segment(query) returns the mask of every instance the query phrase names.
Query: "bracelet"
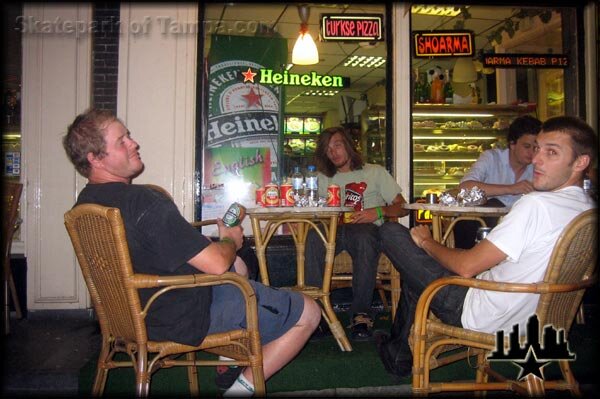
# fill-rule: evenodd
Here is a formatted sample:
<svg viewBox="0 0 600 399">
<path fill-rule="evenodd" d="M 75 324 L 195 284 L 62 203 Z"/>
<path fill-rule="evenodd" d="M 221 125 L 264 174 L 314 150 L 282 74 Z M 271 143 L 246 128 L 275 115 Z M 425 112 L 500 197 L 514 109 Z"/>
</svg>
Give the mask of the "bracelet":
<svg viewBox="0 0 600 399">
<path fill-rule="evenodd" d="M 219 242 L 228 243 L 233 243 L 235 247 L 236 245 L 235 241 L 231 238 L 228 237 L 224 237 L 219 239 Z"/>
<path fill-rule="evenodd" d="M 382 219 L 384 218 L 383 211 L 381 207 L 377 207 L 375 208 L 377 213 L 378 219 Z"/>
</svg>

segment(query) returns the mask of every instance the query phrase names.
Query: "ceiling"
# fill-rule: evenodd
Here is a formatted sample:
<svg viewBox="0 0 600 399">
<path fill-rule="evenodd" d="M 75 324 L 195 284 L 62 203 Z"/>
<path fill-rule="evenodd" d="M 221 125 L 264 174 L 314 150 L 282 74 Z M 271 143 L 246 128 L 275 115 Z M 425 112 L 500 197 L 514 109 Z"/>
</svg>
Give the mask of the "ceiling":
<svg viewBox="0 0 600 399">
<path fill-rule="evenodd" d="M 344 67 L 343 62 L 349 55 L 369 55 L 386 57 L 386 43 L 366 44 L 317 41 L 320 61 L 317 65 L 304 66 L 296 65 L 289 72 L 301 74 L 313 71 L 319 74 L 341 75 L 350 78 L 351 85 L 333 97 L 302 96 L 306 88 L 292 87 L 286 89 L 286 113 L 321 113 L 330 109 L 339 109 L 341 95 L 359 99 L 364 98 L 367 91 L 379 85 L 385 84 L 386 70 L 385 64 L 376 68 L 360 68 Z M 288 60 L 291 60 L 291 53 L 299 32 L 300 19 L 296 5 L 289 4 L 225 3 L 208 3 L 205 7 L 204 21 L 210 21 L 214 28 L 216 20 L 232 34 L 245 35 L 255 35 L 249 32 L 236 32 L 236 26 L 256 26 L 256 22 L 263 22 L 263 28 L 267 26 L 274 27 L 275 34 L 288 39 Z M 490 6 L 469 6 L 470 18 L 415 15 L 411 18 L 412 30 L 448 30 L 455 29 L 456 24 L 464 22 L 463 29 L 472 30 L 475 34 L 475 51 L 483 48 L 490 50 L 491 46 L 487 37 L 505 23 L 506 19 L 516 14 L 520 9 L 512 7 Z M 309 31 L 314 38 L 318 37 L 320 14 L 330 13 L 360 13 L 385 14 L 385 4 L 310 4 Z M 444 69 L 451 69 L 455 59 L 445 60 L 412 59 L 412 67 L 418 67 L 423 70 L 438 64 Z M 205 55 L 210 51 L 210 31 L 205 36 Z M 240 25 L 239 21 L 252 21 L 253 25 Z M 546 39 L 556 40 L 547 35 Z"/>
</svg>

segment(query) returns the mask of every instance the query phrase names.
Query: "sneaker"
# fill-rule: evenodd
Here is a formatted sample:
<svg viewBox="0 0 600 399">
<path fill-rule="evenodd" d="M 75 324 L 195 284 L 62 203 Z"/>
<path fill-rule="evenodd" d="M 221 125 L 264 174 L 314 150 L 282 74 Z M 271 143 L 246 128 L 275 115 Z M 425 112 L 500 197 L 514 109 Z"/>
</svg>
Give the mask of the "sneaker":
<svg viewBox="0 0 600 399">
<path fill-rule="evenodd" d="M 350 326 L 351 332 L 351 339 L 356 341 L 367 340 L 372 336 L 373 322 L 371 317 L 365 313 L 357 313 L 353 315 L 352 322 Z"/>
<path fill-rule="evenodd" d="M 402 379 L 412 375 L 413 358 L 411 353 L 398 352 L 395 356 L 390 353 L 390 337 L 387 333 L 377 332 L 375 335 L 375 341 L 378 354 L 387 372 L 393 375 L 398 379 Z"/>
<path fill-rule="evenodd" d="M 325 337 L 333 335 L 332 334 L 332 333 L 327 322 L 323 319 L 322 319 L 310 338 L 310 341 L 313 341 L 321 339 Z"/>
<path fill-rule="evenodd" d="M 215 383 L 218 388 L 222 390 L 228 389 L 236 380 L 241 373 L 244 367 L 217 366 L 217 375 L 215 379 Z"/>
</svg>

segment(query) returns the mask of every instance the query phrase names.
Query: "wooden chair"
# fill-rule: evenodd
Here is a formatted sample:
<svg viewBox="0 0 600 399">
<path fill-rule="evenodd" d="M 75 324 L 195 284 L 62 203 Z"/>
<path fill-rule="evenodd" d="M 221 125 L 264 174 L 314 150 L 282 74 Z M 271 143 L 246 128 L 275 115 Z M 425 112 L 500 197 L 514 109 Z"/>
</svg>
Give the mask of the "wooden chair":
<svg viewBox="0 0 600 399">
<path fill-rule="evenodd" d="M 200 274 L 176 276 L 159 276 L 134 273 L 131 262 L 124 225 L 118 209 L 91 204 L 82 204 L 65 213 L 65 223 L 86 282 L 101 328 L 102 342 L 92 394 L 98 396 L 103 394 L 109 370 L 119 367 L 133 367 L 136 377 L 136 396 L 148 396 L 152 374 L 159 369 L 176 366 L 187 366 L 190 390 L 192 396 L 198 396 L 197 366 L 232 365 L 247 366 L 252 369 L 257 396 L 265 396 L 265 385 L 262 364 L 262 351 L 258 326 L 256 297 L 252 288 L 245 278 L 230 272 L 219 275 Z M 246 312 L 247 329 L 239 329 L 207 336 L 199 346 L 191 346 L 169 341 L 159 342 L 148 340 L 144 318 L 158 296 L 175 289 L 186 289 L 202 286 L 211 286 L 231 283 L 239 288 L 245 299 L 245 308 L 240 310 Z M 138 293 L 139 288 L 162 287 L 150 299 L 143 308 Z M 234 359 L 233 361 L 210 360 L 198 360 L 195 353 L 200 350 Z M 127 353 L 130 361 L 116 361 L 113 356 L 119 352 Z M 184 353 L 186 358 L 179 358 Z"/>
<path fill-rule="evenodd" d="M 597 280 L 596 269 L 597 211 L 592 209 L 578 215 L 563 231 L 554 247 L 543 282 L 529 284 L 492 282 L 470 278 L 452 277 L 441 278 L 430 284 L 423 293 L 418 302 L 410 341 L 413 352 L 413 373 L 412 388 L 414 393 L 423 395 L 445 391 L 468 391 L 511 390 L 523 394 L 543 396 L 546 389 L 570 390 L 572 394 L 579 395 L 579 386 L 571 371 L 568 360 L 558 360 L 563 379 L 555 381 L 544 381 L 530 374 L 522 381 L 509 380 L 490 367 L 487 355 L 496 348 L 496 335 L 478 332 L 444 324 L 429 313 L 429 305 L 433 297 L 442 287 L 451 284 L 496 291 L 520 293 L 536 293 L 540 295 L 536 313 L 539 320 L 540 330 L 547 325 L 551 325 L 558 330 L 563 329 L 566 338 L 580 305 L 585 289 L 595 284 Z M 474 355 L 478 356 L 476 378 L 475 382 L 438 382 L 434 383 L 430 381 L 430 370 Z M 467 347 L 466 352 L 448 354 L 444 352 L 459 347 Z M 492 383 L 487 380 L 490 376 L 497 381 Z M 507 338 L 504 346 L 508 345 Z"/>
<path fill-rule="evenodd" d="M 388 257 L 382 253 L 379 258 L 376 280 L 376 286 L 383 304 L 388 309 L 390 308 L 385 291 L 390 291 L 391 311 L 392 320 L 394 319 L 400 295 L 401 286 L 400 285 L 400 274 L 393 266 Z M 331 289 L 350 287 L 352 279 L 352 259 L 348 252 L 344 250 L 337 255 L 334 259 L 333 273 L 331 283 Z"/>
<path fill-rule="evenodd" d="M 10 329 L 10 309 L 9 298 L 14 305 L 17 318 L 21 319 L 23 316 L 10 264 L 11 247 L 14 234 L 18 228 L 20 223 L 18 219 L 18 208 L 21 196 L 23 186 L 19 183 L 9 182 L 3 182 L 3 195 L 4 199 L 3 206 L 2 231 L 3 269 L 3 281 L 4 329 L 4 333 L 9 335 Z"/>
</svg>

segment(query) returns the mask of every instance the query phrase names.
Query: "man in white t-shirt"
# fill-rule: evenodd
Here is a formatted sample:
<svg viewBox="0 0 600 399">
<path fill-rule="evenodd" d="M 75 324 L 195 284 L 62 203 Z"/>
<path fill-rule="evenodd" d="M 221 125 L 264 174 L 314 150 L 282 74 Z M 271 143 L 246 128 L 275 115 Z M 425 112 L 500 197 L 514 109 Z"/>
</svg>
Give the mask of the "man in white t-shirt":
<svg viewBox="0 0 600 399">
<path fill-rule="evenodd" d="M 528 283 L 542 280 L 553 248 L 564 227 L 580 213 L 596 205 L 582 189 L 583 178 L 594 160 L 598 149 L 597 137 L 592 128 L 580 119 L 572 117 L 555 117 L 546 121 L 537 137 L 534 159 L 533 186 L 535 190 L 515 202 L 510 211 L 485 239 L 469 250 L 448 248 L 434 241 L 427 225 L 422 225 L 409 229 L 397 224 L 384 224 L 380 230 L 383 249 L 401 275 L 402 293 L 391 334 L 377 336 L 378 352 L 388 372 L 401 377 L 409 375 L 412 367 L 412 357 L 408 342 L 410 328 L 413 323 L 416 304 L 423 290 L 433 281 L 444 276 L 457 275 L 495 281 Z M 540 296 L 533 294 L 518 294 L 487 291 L 457 286 L 446 286 L 436 295 L 431 305 L 432 312 L 445 323 L 488 333 L 511 329 L 514 324 L 519 323 L 522 331 L 527 320 L 535 311 Z"/>
</svg>

